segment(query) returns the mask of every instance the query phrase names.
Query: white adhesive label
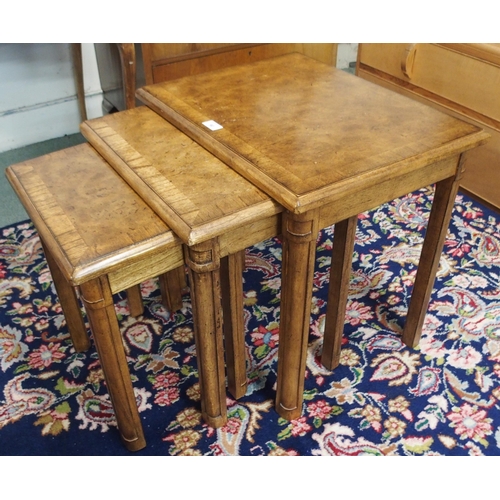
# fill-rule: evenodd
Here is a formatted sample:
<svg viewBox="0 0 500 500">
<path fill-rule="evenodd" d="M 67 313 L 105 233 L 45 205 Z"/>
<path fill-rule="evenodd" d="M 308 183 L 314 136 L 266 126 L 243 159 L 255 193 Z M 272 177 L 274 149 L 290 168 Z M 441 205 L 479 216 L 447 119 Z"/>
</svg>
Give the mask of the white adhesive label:
<svg viewBox="0 0 500 500">
<path fill-rule="evenodd" d="M 213 131 L 219 130 L 223 128 L 221 125 L 216 122 L 212 120 L 207 120 L 209 121 L 202 122 L 203 125 Z"/>
</svg>

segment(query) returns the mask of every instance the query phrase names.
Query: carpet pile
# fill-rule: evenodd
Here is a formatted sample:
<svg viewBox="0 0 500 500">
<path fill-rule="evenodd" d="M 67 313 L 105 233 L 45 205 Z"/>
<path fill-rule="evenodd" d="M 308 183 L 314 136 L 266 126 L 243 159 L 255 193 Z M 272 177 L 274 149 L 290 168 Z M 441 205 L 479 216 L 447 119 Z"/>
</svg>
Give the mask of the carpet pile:
<svg viewBox="0 0 500 500">
<path fill-rule="evenodd" d="M 412 193 L 359 216 L 340 366 L 332 372 L 323 369 L 320 360 L 334 226 L 322 230 L 318 238 L 303 415 L 292 423 L 280 418 L 274 410 L 279 335 L 281 244 L 276 238 L 247 249 L 244 294 L 249 386 L 246 396 L 236 402 L 228 395 L 228 423 L 217 431 L 202 423 L 189 291 L 183 295 L 184 308 L 173 314 L 162 305 L 157 279 L 141 284 L 146 313 L 138 318 L 130 317 L 124 293 L 117 295 L 115 304 L 148 446 L 134 455 L 237 455 L 242 456 L 287 455 L 311 456 L 320 455 L 500 455 L 500 216 L 460 193 L 457 198 L 419 348 L 409 349 L 400 341 L 433 195 L 432 187 Z M 35 228 L 28 221 L 0 230 L 0 455 L 129 455 L 121 444 L 95 347 L 84 353 L 74 352 Z"/>
</svg>

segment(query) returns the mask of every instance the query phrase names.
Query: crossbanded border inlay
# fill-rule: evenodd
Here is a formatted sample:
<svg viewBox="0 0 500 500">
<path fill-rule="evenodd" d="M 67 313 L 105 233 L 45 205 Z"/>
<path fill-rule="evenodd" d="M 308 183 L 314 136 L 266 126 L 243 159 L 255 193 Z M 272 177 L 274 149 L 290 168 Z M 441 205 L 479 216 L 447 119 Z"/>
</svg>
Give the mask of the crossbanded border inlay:
<svg viewBox="0 0 500 500">
<path fill-rule="evenodd" d="M 168 204 L 185 220 L 187 213 L 193 220 L 199 213 L 199 209 L 168 180 L 159 172 L 157 168 L 153 165 L 128 143 L 120 134 L 107 124 L 104 124 L 98 127 L 94 127 L 104 141 L 146 184 L 163 201 L 168 200 Z"/>
</svg>

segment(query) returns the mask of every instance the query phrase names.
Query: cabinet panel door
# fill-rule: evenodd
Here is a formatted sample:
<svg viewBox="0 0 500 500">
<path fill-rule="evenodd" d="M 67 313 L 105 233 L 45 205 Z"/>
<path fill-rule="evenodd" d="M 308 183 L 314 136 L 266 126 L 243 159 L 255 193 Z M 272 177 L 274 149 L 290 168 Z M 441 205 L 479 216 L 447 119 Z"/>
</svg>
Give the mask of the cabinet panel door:
<svg viewBox="0 0 500 500">
<path fill-rule="evenodd" d="M 437 100 L 446 99 L 455 105 L 455 109 L 465 108 L 471 111 L 470 115 L 479 114 L 486 117 L 485 122 L 490 124 L 492 119 L 500 124 L 500 67 L 462 52 L 459 45 L 449 44 L 442 46 L 438 44 L 362 44 L 360 51 L 360 65 L 370 67 L 388 74 L 416 87 L 434 94 Z"/>
</svg>

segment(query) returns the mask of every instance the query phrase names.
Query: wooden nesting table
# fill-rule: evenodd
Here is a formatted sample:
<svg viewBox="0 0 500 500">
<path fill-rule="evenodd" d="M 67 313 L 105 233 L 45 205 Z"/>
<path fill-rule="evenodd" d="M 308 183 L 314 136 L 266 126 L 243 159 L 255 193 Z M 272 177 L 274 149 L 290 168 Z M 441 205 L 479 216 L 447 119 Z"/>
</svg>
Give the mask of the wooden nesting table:
<svg viewBox="0 0 500 500">
<path fill-rule="evenodd" d="M 185 261 L 189 271 L 203 418 L 209 425 L 220 428 L 227 420 L 223 338 L 225 343 L 229 390 L 237 398 L 245 394 L 247 385 L 245 356 L 242 271 L 245 248 L 278 234 L 280 230 L 282 207 L 263 192 L 147 107 L 143 106 L 85 122 L 81 126 L 82 133 L 104 158 L 172 229 L 184 244 Z M 223 290 L 221 304 L 221 283 Z"/>
<path fill-rule="evenodd" d="M 52 276 L 61 302 L 74 346 L 78 352 L 89 348 L 89 341 L 74 288 L 78 288 L 89 320 L 99 358 L 115 413 L 119 431 L 125 446 L 132 452 L 143 448 L 146 444 L 130 376 L 112 295 L 163 273 L 175 274 L 176 270 L 184 266 L 182 243 L 173 232 L 102 158 L 89 144 L 83 144 L 8 167 L 6 174 L 38 231 Z"/>
<path fill-rule="evenodd" d="M 358 214 L 419 188 L 436 183 L 435 195 L 403 336 L 404 342 L 412 347 L 418 343 L 460 178 L 464 169 L 463 153 L 485 142 L 490 136 L 478 128 L 351 75 L 298 54 L 292 54 L 263 61 L 224 69 L 145 87 L 137 91 L 138 98 L 266 193 L 285 208 L 282 221 L 283 247 L 281 315 L 278 365 L 277 412 L 286 419 L 293 419 L 301 416 L 317 231 L 336 223 L 326 325 L 323 364 L 331 369 L 338 364 L 357 218 Z"/>
</svg>

